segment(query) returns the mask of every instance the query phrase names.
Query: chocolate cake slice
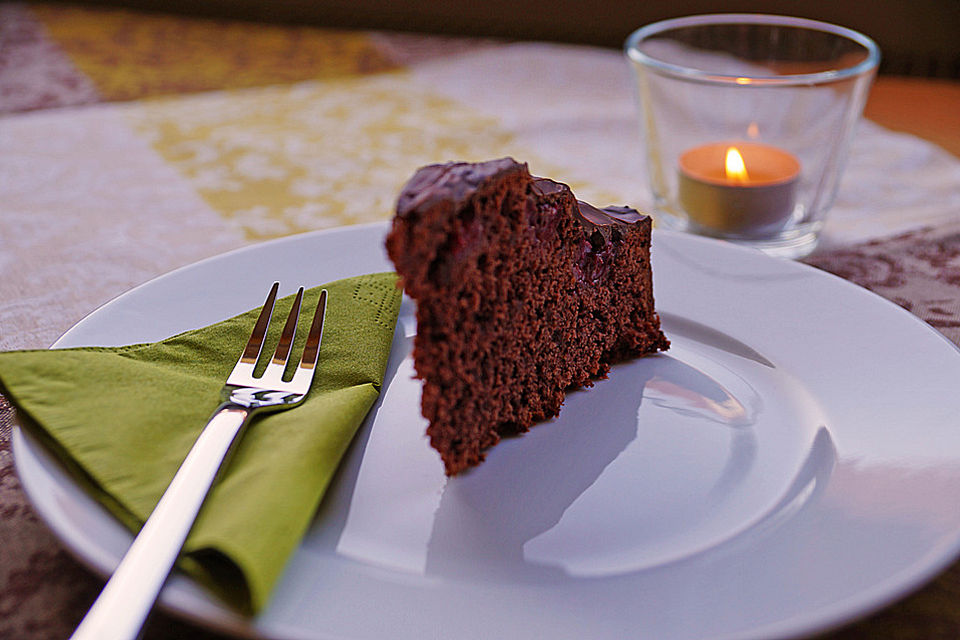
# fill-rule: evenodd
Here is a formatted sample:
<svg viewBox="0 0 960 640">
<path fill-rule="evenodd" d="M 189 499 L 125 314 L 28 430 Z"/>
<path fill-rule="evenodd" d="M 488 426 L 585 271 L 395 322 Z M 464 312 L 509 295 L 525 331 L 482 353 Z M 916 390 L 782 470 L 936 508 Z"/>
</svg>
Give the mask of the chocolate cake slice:
<svg viewBox="0 0 960 640">
<path fill-rule="evenodd" d="M 418 329 L 413 354 L 417 376 L 423 380 L 421 406 L 431 444 L 439 453 L 450 476 L 482 461 L 487 448 L 497 443 L 501 435 L 527 431 L 532 424 L 557 415 L 568 389 L 592 385 L 592 379 L 604 376 L 615 361 L 668 349 L 669 343 L 661 331 L 654 305 L 649 254 L 651 219 L 629 208 L 610 207 L 602 210 L 577 201 L 567 185 L 531 176 L 526 165 L 507 158 L 487 162 L 438 164 L 420 168 L 402 190 L 386 247 L 407 292 L 416 302 Z"/>
</svg>

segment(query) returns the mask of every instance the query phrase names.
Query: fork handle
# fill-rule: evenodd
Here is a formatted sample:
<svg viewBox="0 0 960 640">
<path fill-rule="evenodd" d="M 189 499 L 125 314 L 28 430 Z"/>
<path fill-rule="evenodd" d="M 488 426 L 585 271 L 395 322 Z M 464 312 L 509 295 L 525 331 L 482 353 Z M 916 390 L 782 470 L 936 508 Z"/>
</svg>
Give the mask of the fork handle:
<svg viewBox="0 0 960 640">
<path fill-rule="evenodd" d="M 219 409 L 211 418 L 178 470 L 170 484 L 97 599 L 72 636 L 70 640 L 123 640 L 136 638 L 155 602 L 226 456 L 249 416 L 248 409 L 228 404 Z"/>
</svg>

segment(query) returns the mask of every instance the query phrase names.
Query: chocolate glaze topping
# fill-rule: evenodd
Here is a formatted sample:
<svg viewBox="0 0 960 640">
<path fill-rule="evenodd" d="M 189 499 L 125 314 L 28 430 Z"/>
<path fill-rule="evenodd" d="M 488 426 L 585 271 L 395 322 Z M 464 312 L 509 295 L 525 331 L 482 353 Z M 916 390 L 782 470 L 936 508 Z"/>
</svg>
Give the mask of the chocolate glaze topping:
<svg viewBox="0 0 960 640">
<path fill-rule="evenodd" d="M 455 210 L 459 209 L 485 180 L 500 174 L 518 171 L 528 173 L 528 166 L 507 157 L 493 161 L 481 163 L 469 163 L 463 162 L 429 165 L 418 170 L 401 191 L 397 207 L 398 216 L 405 217 L 422 207 L 428 207 L 440 201 L 451 201 Z M 588 237 L 599 231 L 606 241 L 611 240 L 613 228 L 629 225 L 647 217 L 631 208 L 611 206 L 601 209 L 582 201 L 578 201 L 578 217 Z M 567 185 L 547 178 L 532 177 L 531 189 L 535 195 L 542 197 L 571 192 Z"/>
<path fill-rule="evenodd" d="M 404 218 L 422 207 L 427 208 L 441 201 L 451 201 L 456 210 L 468 201 L 479 185 L 488 179 L 501 174 L 520 171 L 527 172 L 527 165 L 518 163 L 511 158 L 503 158 L 498 160 L 481 163 L 470 163 L 462 162 L 430 165 L 420 168 L 401 190 L 397 205 L 397 214 Z"/>
<path fill-rule="evenodd" d="M 613 228 L 629 226 L 647 217 L 634 209 L 622 206 L 612 206 L 601 209 L 583 201 L 578 200 L 578 218 L 588 236 L 599 232 L 608 243 L 615 236 Z M 546 196 L 571 191 L 567 185 L 545 178 L 535 178 L 531 188 L 539 196 Z"/>
</svg>

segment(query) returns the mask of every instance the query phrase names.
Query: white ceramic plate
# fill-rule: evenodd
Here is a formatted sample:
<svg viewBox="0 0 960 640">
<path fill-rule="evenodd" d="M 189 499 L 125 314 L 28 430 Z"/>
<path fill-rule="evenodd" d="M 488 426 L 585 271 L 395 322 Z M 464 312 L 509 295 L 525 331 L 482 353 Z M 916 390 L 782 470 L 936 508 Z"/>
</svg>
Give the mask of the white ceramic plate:
<svg viewBox="0 0 960 640">
<path fill-rule="evenodd" d="M 960 544 L 960 353 L 940 335 L 899 307 L 818 270 L 709 240 L 657 231 L 654 238 L 655 292 L 671 351 L 615 367 L 606 381 L 569 396 L 560 418 L 495 447 L 482 466 L 448 481 L 436 454 L 427 446 L 410 356 L 415 308 L 404 301 L 382 396 L 353 445 L 309 533 L 295 554 L 266 611 L 255 620 L 240 619 L 179 574 L 169 582 L 160 602 L 168 609 L 214 628 L 261 638 L 656 638 L 772 638 L 810 634 L 867 614 L 917 587 L 956 558 Z M 183 268 L 130 291 L 91 314 L 61 338 L 55 347 L 149 342 L 256 307 L 274 278 L 287 289 L 390 268 L 382 250 L 383 224 L 292 237 L 240 250 Z M 102 574 L 113 570 L 131 536 L 74 485 L 36 442 L 18 430 L 14 450 L 23 486 L 46 522 L 80 558 Z"/>
</svg>

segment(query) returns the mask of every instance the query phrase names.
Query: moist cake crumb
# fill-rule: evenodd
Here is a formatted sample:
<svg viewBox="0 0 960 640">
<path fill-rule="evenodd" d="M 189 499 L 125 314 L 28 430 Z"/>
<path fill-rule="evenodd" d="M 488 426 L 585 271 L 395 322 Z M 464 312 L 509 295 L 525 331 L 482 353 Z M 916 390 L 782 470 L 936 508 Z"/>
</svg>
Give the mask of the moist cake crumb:
<svg viewBox="0 0 960 640">
<path fill-rule="evenodd" d="M 558 415 L 567 390 L 592 385 L 592 380 L 606 375 L 612 363 L 669 348 L 654 307 L 650 258 L 651 218 L 626 207 L 597 208 L 577 200 L 567 185 L 530 175 L 527 165 L 507 158 L 479 163 L 451 163 L 426 166 L 417 171 L 401 191 L 386 247 L 407 294 L 417 302 L 417 329 L 413 353 L 417 377 L 423 380 L 421 406 L 431 444 L 439 453 L 449 476 L 482 462 L 486 452 L 502 435 L 527 431 L 535 423 Z"/>
</svg>

